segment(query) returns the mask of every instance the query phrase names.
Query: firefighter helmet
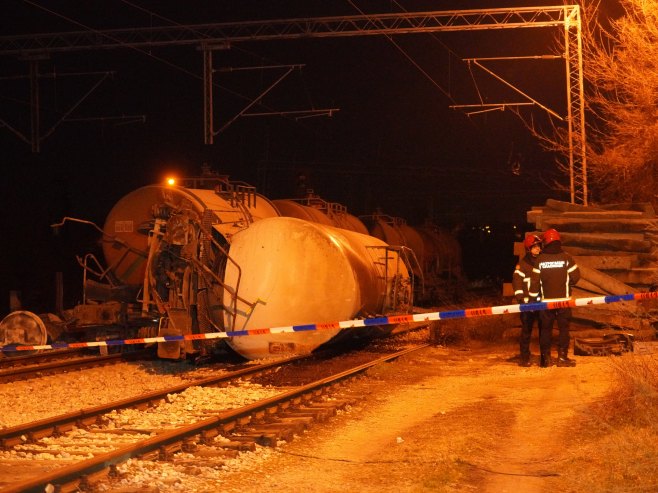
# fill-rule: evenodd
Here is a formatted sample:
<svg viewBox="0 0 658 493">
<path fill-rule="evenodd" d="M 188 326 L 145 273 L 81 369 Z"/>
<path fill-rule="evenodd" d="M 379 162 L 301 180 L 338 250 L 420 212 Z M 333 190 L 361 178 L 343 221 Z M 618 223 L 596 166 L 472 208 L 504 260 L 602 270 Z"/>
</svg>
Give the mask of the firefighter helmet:
<svg viewBox="0 0 658 493">
<path fill-rule="evenodd" d="M 547 245 L 555 241 L 559 241 L 561 240 L 560 235 L 557 230 L 553 229 L 549 229 L 543 234 L 544 244 Z"/>
<path fill-rule="evenodd" d="M 542 241 L 540 237 L 536 235 L 532 234 L 527 236 L 526 235 L 524 242 L 525 249 L 528 251 L 535 245 L 541 244 Z"/>
</svg>

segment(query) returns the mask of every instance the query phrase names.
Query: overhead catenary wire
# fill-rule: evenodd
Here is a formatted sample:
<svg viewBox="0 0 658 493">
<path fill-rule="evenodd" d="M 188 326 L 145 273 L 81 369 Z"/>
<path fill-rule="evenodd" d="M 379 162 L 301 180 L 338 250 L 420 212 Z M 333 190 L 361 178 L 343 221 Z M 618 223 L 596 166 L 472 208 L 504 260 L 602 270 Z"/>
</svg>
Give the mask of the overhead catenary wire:
<svg viewBox="0 0 658 493">
<path fill-rule="evenodd" d="M 188 75 L 196 79 L 201 80 L 201 76 L 177 64 L 138 47 L 129 45 L 113 37 L 109 34 L 89 26 L 66 15 L 48 8 L 40 4 L 34 0 L 21 0 L 25 3 L 71 23 L 81 28 L 111 40 L 117 43 L 164 64 L 172 68 Z M 213 82 L 214 86 L 226 91 L 235 96 L 248 101 L 252 100 L 247 96 L 243 95 L 226 87 L 220 85 Z"/>
<path fill-rule="evenodd" d="M 281 112 L 277 111 L 263 103 L 262 99 L 265 95 L 269 91 L 290 73 L 290 69 L 286 74 L 273 83 L 265 92 L 260 94 L 256 99 L 245 96 L 213 82 L 213 86 L 217 87 L 224 90 L 249 102 L 249 104 L 220 128 L 216 133 L 218 134 L 222 132 L 236 120 L 242 116 L 248 116 L 244 113 L 250 108 L 257 104 L 267 109 L 273 114 L 286 118 L 290 118 L 289 112 Z M 119 0 L 123 3 L 148 14 L 153 17 L 159 18 L 170 24 L 185 28 L 189 31 L 198 35 L 203 35 L 197 30 L 195 30 L 169 18 L 161 15 L 149 9 L 147 9 L 129 0 Z M 257 57 L 260 59 L 268 59 L 240 47 L 236 47 L 241 51 L 251 56 Z M 287 68 L 293 65 L 286 64 L 270 59 L 276 63 L 276 65 Z M 320 116 L 332 116 L 331 112 L 327 113 L 321 113 Z M 293 117 L 294 121 L 298 122 L 303 117 Z M 296 64 L 296 69 L 304 66 Z M 310 96 L 306 90 L 309 100 Z M 339 111 L 335 108 L 334 111 Z"/>
<path fill-rule="evenodd" d="M 403 54 L 412 65 L 425 77 L 447 97 L 451 102 L 456 103 L 451 94 L 442 87 L 435 79 L 415 61 L 392 37 L 391 35 L 384 35 L 398 51 Z M 347 0 L 350 5 L 362 15 L 368 15 L 361 9 L 351 0 Z M 397 2 L 395 3 L 402 8 Z"/>
</svg>

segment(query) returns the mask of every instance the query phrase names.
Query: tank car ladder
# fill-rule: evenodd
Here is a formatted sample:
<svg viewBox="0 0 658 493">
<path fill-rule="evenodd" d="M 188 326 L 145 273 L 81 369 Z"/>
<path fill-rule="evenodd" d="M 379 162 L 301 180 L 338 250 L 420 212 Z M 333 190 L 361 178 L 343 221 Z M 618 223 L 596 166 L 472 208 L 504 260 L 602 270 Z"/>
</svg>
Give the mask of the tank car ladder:
<svg viewBox="0 0 658 493">
<path fill-rule="evenodd" d="M 213 235 L 213 225 L 221 223 L 215 211 L 206 208 L 201 218 L 188 215 L 188 224 L 195 232 L 192 239 L 184 243 L 192 246 L 193 254 L 185 256 L 184 262 L 187 266 L 179 282 L 172 282 L 173 288 L 169 286 L 167 299 L 163 299 L 157 288 L 157 282 L 151 267 L 158 255 L 170 244 L 162 239 L 169 228 L 169 224 L 154 228 L 150 240 L 147 273 L 145 277 L 143 306 L 148 312 L 150 305 L 156 305 L 161 315 L 158 330 L 160 335 L 181 335 L 214 331 L 223 332 L 234 328 L 224 326 L 226 320 L 234 320 L 239 301 L 252 309 L 256 305 L 241 298 L 238 293 L 241 276 L 241 267 L 231 259 L 226 248 Z M 181 356 L 181 350 L 192 352 L 191 341 L 158 343 L 158 357 L 177 359 Z M 239 273 L 235 287 L 226 286 L 222 278 L 225 267 L 228 262 L 232 263 Z M 225 292 L 229 294 L 230 301 L 227 305 L 221 302 L 216 312 L 217 306 L 209 306 L 208 301 L 211 297 L 203 297 L 200 293 L 215 290 L 215 299 L 223 300 Z M 224 312 L 229 315 L 225 320 Z"/>
<path fill-rule="evenodd" d="M 409 311 L 413 304 L 413 298 L 415 279 L 412 267 L 412 262 L 418 267 L 418 261 L 413 251 L 407 247 L 403 246 L 370 246 L 369 249 L 378 250 L 383 250 L 384 254 L 373 261 L 380 274 L 379 278 L 383 281 L 383 291 L 382 296 L 384 301 L 382 308 L 385 313 L 398 312 L 404 309 Z M 400 261 L 405 265 L 409 278 L 409 289 L 405 289 L 404 281 L 400 272 Z M 395 264 L 394 270 L 390 265 L 390 260 L 394 260 Z M 402 292 L 407 291 L 407 296 Z"/>
</svg>

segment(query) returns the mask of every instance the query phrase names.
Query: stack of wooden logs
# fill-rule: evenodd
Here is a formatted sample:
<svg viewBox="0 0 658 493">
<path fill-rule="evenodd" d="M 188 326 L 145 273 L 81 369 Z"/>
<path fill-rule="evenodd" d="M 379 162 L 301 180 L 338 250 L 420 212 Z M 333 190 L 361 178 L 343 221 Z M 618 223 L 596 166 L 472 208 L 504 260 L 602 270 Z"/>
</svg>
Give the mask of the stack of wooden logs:
<svg viewBox="0 0 658 493">
<path fill-rule="evenodd" d="M 574 257 L 581 270 L 581 278 L 574 290 L 574 298 L 635 293 L 652 290 L 658 285 L 658 219 L 651 204 L 627 204 L 584 206 L 548 199 L 544 207 L 535 207 L 526 213 L 528 222 L 535 225 L 537 234 L 554 227 L 560 234 L 563 248 Z M 573 308 L 573 317 L 597 326 L 636 331 L 653 331 L 652 321 L 658 318 L 656 302 L 638 302 L 632 301 Z M 522 244 L 515 247 L 515 253 L 519 254 L 518 249 Z"/>
</svg>

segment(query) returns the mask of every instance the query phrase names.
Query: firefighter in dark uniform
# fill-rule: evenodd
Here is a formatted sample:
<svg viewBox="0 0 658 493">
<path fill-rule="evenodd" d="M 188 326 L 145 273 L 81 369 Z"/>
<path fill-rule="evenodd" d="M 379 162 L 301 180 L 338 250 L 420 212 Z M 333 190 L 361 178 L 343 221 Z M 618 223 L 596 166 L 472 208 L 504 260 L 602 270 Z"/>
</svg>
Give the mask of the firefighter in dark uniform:
<svg viewBox="0 0 658 493">
<path fill-rule="evenodd" d="M 566 301 L 570 300 L 572 287 L 580 280 L 580 270 L 572 256 L 563 250 L 559 233 L 554 229 L 548 229 L 543 236 L 543 251 L 538 255 L 537 266 L 533 271 L 530 294 L 539 294 L 543 302 Z M 569 328 L 571 317 L 571 307 L 541 311 L 540 351 L 541 355 L 541 367 L 551 366 L 551 340 L 553 323 L 557 322 L 559 330 L 557 366 L 575 366 L 576 362 L 567 356 L 570 342 Z"/>
<path fill-rule="evenodd" d="M 537 260 L 540 253 L 542 240 L 539 236 L 532 234 L 527 236 L 524 241 L 524 245 L 526 253 L 516 266 L 512 279 L 512 284 L 514 291 L 514 296 L 519 304 L 532 303 L 539 301 L 539 296 L 530 296 L 529 291 L 533 269 L 537 266 Z M 519 341 L 520 345 L 520 359 L 519 366 L 526 367 L 531 366 L 530 342 L 533 326 L 536 322 L 541 334 L 541 323 L 540 312 L 536 311 L 523 311 L 520 313 L 521 323 L 521 332 Z"/>
</svg>

